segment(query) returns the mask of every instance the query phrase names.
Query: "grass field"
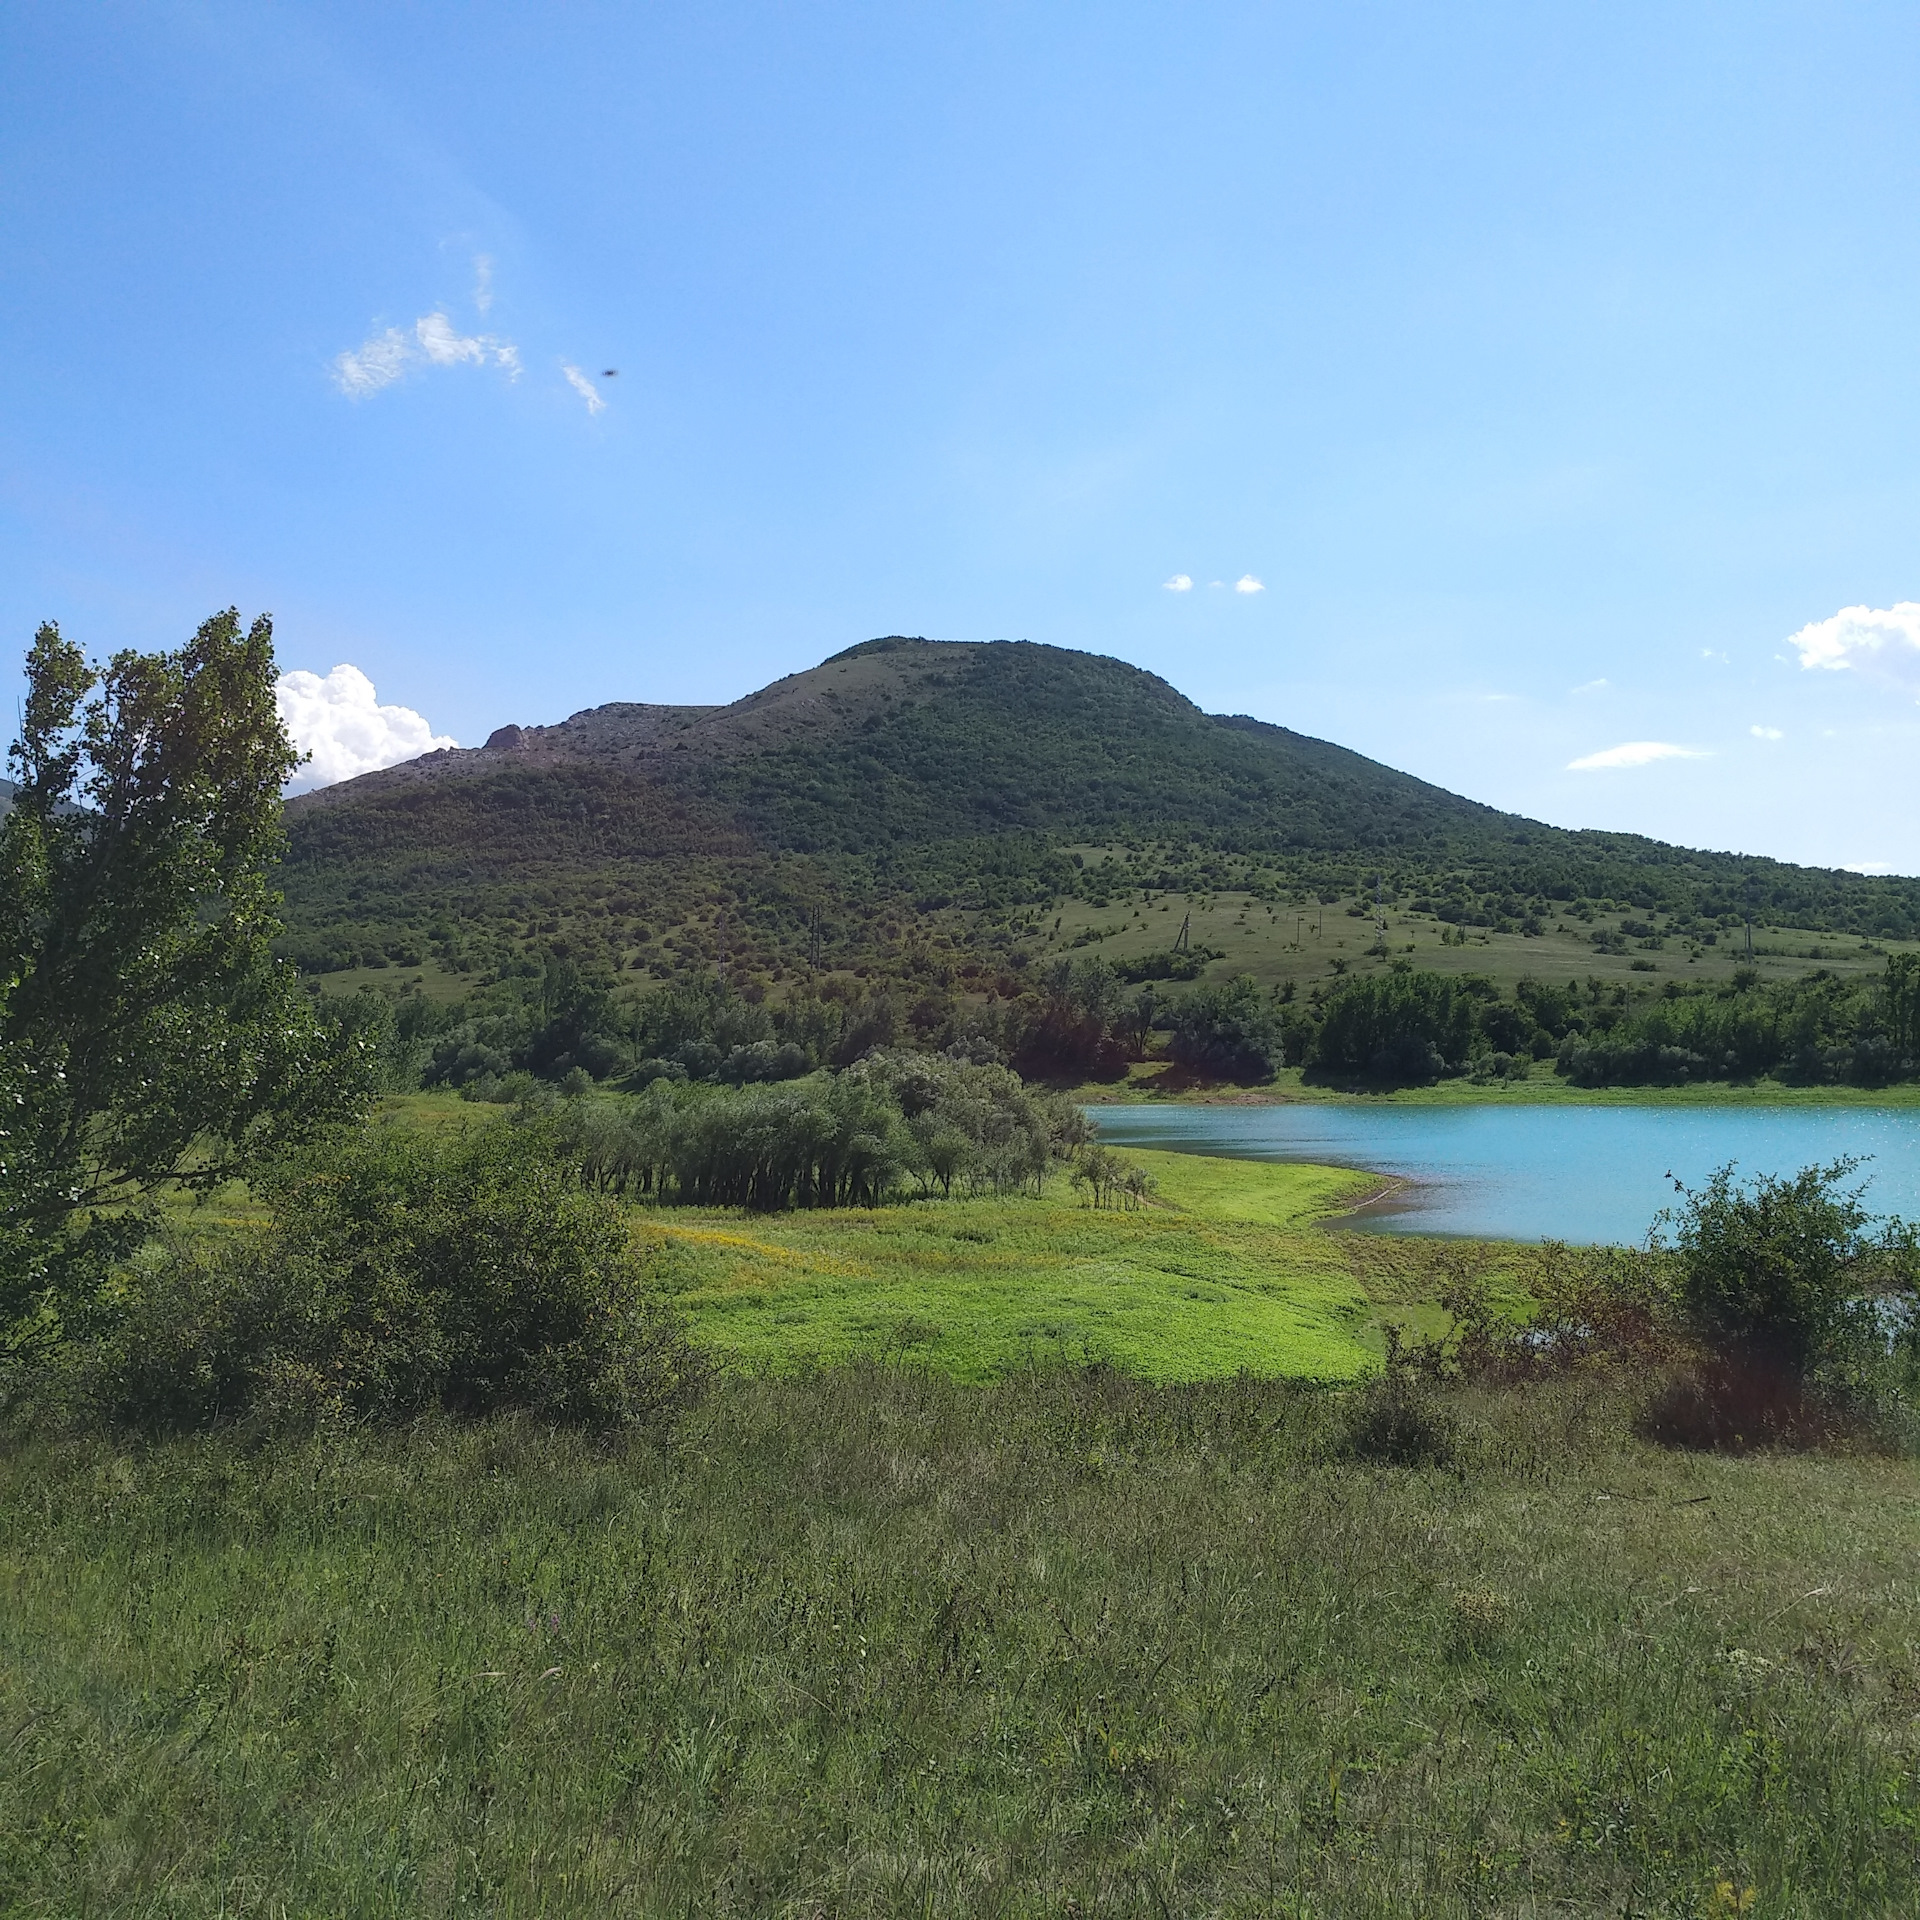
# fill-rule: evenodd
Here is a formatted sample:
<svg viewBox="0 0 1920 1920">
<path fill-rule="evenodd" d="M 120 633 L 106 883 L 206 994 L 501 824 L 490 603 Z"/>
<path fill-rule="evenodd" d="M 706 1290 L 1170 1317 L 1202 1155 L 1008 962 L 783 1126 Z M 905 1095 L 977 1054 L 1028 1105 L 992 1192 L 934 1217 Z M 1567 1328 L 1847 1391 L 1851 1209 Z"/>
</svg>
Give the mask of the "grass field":
<svg viewBox="0 0 1920 1920">
<path fill-rule="evenodd" d="M 1636 916 L 1603 915 L 1591 923 L 1551 918 L 1540 936 L 1468 928 L 1464 946 L 1442 943 L 1443 923 L 1433 916 L 1390 909 L 1386 958 L 1367 953 L 1377 939 L 1372 915 L 1351 916 L 1343 904 L 1308 910 L 1270 906 L 1244 891 L 1136 898 L 1099 909 L 1083 901 L 1067 901 L 1044 923 L 1048 947 L 1122 961 L 1171 947 L 1189 913 L 1191 942 L 1222 954 L 1202 976 L 1211 979 L 1250 974 L 1265 987 L 1292 981 L 1301 986 L 1382 968 L 1391 959 L 1409 960 L 1423 970 L 1484 975 L 1506 989 L 1525 976 L 1549 982 L 1596 979 L 1641 988 L 1668 980 L 1726 982 L 1738 967 L 1751 965 L 1764 981 L 1793 978 L 1823 968 L 1843 976 L 1881 973 L 1888 952 L 1913 950 L 1914 943 L 1864 942 L 1856 937 L 1756 926 L 1751 961 L 1741 934 L 1720 933 L 1715 946 L 1692 949 L 1681 936 L 1665 937 L 1655 950 L 1629 939 L 1627 952 L 1612 955 L 1595 948 L 1590 934 Z"/>
<path fill-rule="evenodd" d="M 1103 1363 L 1146 1380 L 1194 1381 L 1237 1374 L 1344 1382 L 1377 1369 L 1386 1321 L 1430 1328 L 1442 1264 L 1468 1259 L 1502 1286 L 1525 1254 L 1511 1247 L 1324 1232 L 1323 1223 L 1380 1188 L 1378 1176 L 1336 1168 L 1275 1164 L 1128 1148 L 1122 1157 L 1152 1174 L 1153 1200 L 1137 1210 L 1092 1209 L 1057 1172 L 1043 1194 L 775 1214 L 633 1206 L 634 1231 L 700 1344 L 727 1368 L 760 1374 L 892 1356 L 964 1381 L 992 1380 L 1032 1367 Z M 249 1231 L 265 1224 L 266 1210 L 237 1182 L 203 1202 L 178 1201 L 170 1210 L 178 1227 L 193 1235 Z M 389 1120 L 429 1130 L 498 1123 L 503 1110 L 441 1094 L 406 1094 L 383 1103 Z"/>
<path fill-rule="evenodd" d="M 1465 1265 L 1523 1285 L 1525 1250 L 1325 1231 L 1372 1182 L 1351 1172 L 1144 1152 L 1155 1204 L 1096 1213 L 1060 1182 L 1043 1195 L 776 1216 L 635 1207 L 633 1223 L 720 1368 L 708 1397 L 671 1435 L 595 1442 L 509 1419 L 283 1437 L 13 1439 L 0 1447 L 0 1914 L 399 1920 L 399 1916 L 1152 1916 L 1886 1920 L 1920 1911 L 1920 1484 L 1909 1461 L 1869 1455 L 1692 1456 L 1635 1438 L 1635 1382 L 1451 1393 L 1430 1408 L 1428 1465 L 1381 1464 L 1366 1417 L 1382 1323 L 1432 1324 L 1440 1281 Z M 393 1104 L 406 1125 L 485 1125 L 499 1111 L 420 1095 Z M 198 1212 L 198 1230 L 245 1231 L 260 1213 L 239 1191 Z"/>
<path fill-rule="evenodd" d="M 1342 1454 L 1344 1404 L 1323 1392 L 1245 1380 L 1175 1388 L 1057 1371 L 971 1388 L 916 1368 L 868 1366 L 782 1380 L 728 1380 L 669 1447 L 603 1447 L 506 1423 L 250 1447 L 233 1436 L 130 1449 L 99 1441 L 0 1452 L 0 1911 L 19 1916 L 942 1916 L 1637 1916 L 1887 1920 L 1920 1911 L 1920 1601 L 1912 1466 L 1868 1458 L 1678 1456 L 1637 1444 L 1618 1400 L 1558 1391 L 1458 1403 L 1456 1459 L 1429 1469 L 1377 1467 Z"/>
<path fill-rule="evenodd" d="M 1342 1380 L 1374 1368 L 1380 1345 L 1375 1309 L 1344 1240 L 1321 1232 L 1316 1222 L 1379 1186 L 1376 1178 L 1346 1171 L 1129 1151 L 1156 1180 L 1155 1202 L 1132 1212 L 1087 1207 L 1057 1176 L 1045 1196 L 929 1202 L 871 1210 L 756 1216 L 677 1209 L 642 1210 L 636 1217 L 697 1337 L 723 1359 L 753 1370 L 788 1369 L 892 1352 L 963 1380 L 991 1379 L 1031 1365 L 1103 1361 L 1142 1378 L 1174 1382 L 1249 1373 Z"/>
</svg>

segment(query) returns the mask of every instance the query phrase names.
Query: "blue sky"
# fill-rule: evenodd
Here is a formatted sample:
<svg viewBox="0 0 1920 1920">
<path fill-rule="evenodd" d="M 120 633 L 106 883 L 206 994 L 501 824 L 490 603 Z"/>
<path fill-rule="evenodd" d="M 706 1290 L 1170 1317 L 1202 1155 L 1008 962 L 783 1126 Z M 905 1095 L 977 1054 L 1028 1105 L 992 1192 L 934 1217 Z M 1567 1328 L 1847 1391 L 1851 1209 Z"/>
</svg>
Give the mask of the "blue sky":
<svg viewBox="0 0 1920 1920">
<path fill-rule="evenodd" d="M 1884 5 L 778 5 L 162 4 L 9 7 L 0 35 L 0 615 L 20 647 L 48 616 L 91 649 L 174 643 L 216 606 L 274 612 L 283 665 L 318 675 L 303 712 L 346 714 L 339 753 L 400 750 L 360 689 L 423 716 L 414 745 L 618 699 L 723 701 L 874 633 L 1040 640 L 1112 653 L 1163 674 L 1211 710 L 1255 712 L 1534 816 L 1818 862 L 1920 869 L 1920 141 L 1920 9 Z"/>
</svg>

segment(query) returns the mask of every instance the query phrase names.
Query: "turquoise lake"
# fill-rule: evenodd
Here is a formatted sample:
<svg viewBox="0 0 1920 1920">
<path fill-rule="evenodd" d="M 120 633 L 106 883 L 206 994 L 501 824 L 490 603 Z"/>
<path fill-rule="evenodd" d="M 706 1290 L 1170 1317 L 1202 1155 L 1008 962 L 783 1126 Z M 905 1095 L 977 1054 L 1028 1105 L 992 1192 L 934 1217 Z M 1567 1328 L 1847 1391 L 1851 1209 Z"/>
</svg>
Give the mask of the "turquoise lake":
<svg viewBox="0 0 1920 1920">
<path fill-rule="evenodd" d="M 1108 1143 L 1230 1157 L 1343 1166 L 1391 1174 L 1406 1184 L 1349 1217 L 1352 1227 L 1370 1230 L 1589 1243 L 1639 1241 L 1674 1195 L 1669 1173 L 1696 1187 L 1721 1164 L 1734 1162 L 1741 1174 L 1783 1174 L 1848 1155 L 1864 1159 L 1857 1175 L 1873 1211 L 1920 1218 L 1920 1109 L 1794 1108 L 1552 1107 L 1366 1108 L 1302 1103 L 1260 1107 L 1167 1106 L 1087 1109 Z"/>
</svg>

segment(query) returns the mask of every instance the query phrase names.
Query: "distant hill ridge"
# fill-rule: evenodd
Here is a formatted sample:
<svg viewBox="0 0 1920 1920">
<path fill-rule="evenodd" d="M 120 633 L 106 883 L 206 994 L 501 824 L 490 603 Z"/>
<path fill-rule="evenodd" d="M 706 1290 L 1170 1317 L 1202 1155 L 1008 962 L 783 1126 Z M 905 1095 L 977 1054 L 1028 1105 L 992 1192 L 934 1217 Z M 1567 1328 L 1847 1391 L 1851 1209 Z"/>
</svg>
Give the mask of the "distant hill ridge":
<svg viewBox="0 0 1920 1920">
<path fill-rule="evenodd" d="M 609 703 L 550 726 L 503 726 L 483 748 L 445 750 L 293 800 L 289 812 L 358 804 L 432 783 L 479 781 L 544 768 L 630 769 L 730 805 L 762 843 L 804 850 L 864 848 L 875 831 L 894 842 L 1016 827 L 1038 832 L 1223 830 L 1321 846 L 1430 841 L 1443 824 L 1532 826 L 1336 746 L 1243 716 L 1208 716 L 1158 676 L 1114 659 L 1024 642 L 939 642 L 896 636 L 866 642 L 723 707 Z"/>
<path fill-rule="evenodd" d="M 1398 889 L 1497 900 L 1606 898 L 1705 914 L 1756 907 L 1813 926 L 1896 934 L 1920 929 L 1920 883 L 1801 868 L 1745 856 L 1693 852 L 1631 835 L 1559 829 L 1495 810 L 1321 740 L 1244 716 L 1208 716 L 1161 678 L 1116 659 L 1026 642 L 944 642 L 893 635 L 856 646 L 725 706 L 609 703 L 550 726 L 502 726 L 482 748 L 448 750 L 290 800 L 287 887 L 295 923 L 310 935 L 347 922 L 514 921 L 523 940 L 612 897 L 637 903 L 617 912 L 673 919 L 691 891 L 784 899 L 789 935 L 831 895 L 841 913 L 994 909 L 1056 897 L 1076 884 L 1062 850 L 1076 845 L 1147 844 L 1162 850 L 1168 884 L 1220 884 L 1223 859 L 1268 887 L 1348 888 L 1377 875 Z"/>
</svg>

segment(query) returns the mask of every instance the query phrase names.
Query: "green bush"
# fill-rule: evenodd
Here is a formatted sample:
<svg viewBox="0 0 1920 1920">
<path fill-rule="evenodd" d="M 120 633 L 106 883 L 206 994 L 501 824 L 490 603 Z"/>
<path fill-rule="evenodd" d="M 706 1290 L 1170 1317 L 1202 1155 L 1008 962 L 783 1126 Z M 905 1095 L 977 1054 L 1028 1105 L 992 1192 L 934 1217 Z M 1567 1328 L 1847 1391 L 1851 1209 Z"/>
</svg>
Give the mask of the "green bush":
<svg viewBox="0 0 1920 1920">
<path fill-rule="evenodd" d="M 81 1401 L 109 1419 L 144 1427 L 192 1428 L 251 1418 L 272 1425 L 331 1414 L 393 1421 L 436 1409 L 465 1415 L 517 1408 L 554 1421 L 604 1427 L 664 1418 L 697 1389 L 703 1369 L 648 1280 L 618 1202 L 587 1190 L 549 1125 L 498 1123 L 436 1141 L 392 1126 L 366 1129 L 281 1171 L 270 1189 L 274 1222 L 267 1232 L 217 1245 L 159 1245 L 128 1271 L 116 1324 L 79 1356 Z"/>
<path fill-rule="evenodd" d="M 1863 1208 L 1859 1189 L 1842 1186 L 1861 1162 L 1843 1159 L 1787 1177 L 1761 1176 L 1737 1186 L 1732 1165 L 1722 1167 L 1698 1190 L 1676 1183 L 1682 1203 L 1664 1215 L 1656 1231 L 1663 1248 L 1677 1256 L 1681 1301 L 1697 1333 L 1712 1349 L 1805 1377 L 1884 1327 L 1891 1297 L 1910 1302 L 1917 1277 L 1913 1230 L 1898 1220 L 1875 1221 Z"/>
<path fill-rule="evenodd" d="M 1676 1183 L 1682 1202 L 1656 1222 L 1654 1245 L 1673 1260 L 1678 1301 L 1707 1358 L 1662 1417 L 1678 1434 L 1715 1443 L 1816 1435 L 1837 1415 L 1886 1413 L 1889 1398 L 1904 1397 L 1920 1293 L 1920 1259 L 1913 1227 L 1897 1219 L 1875 1219 L 1864 1210 L 1859 1189 L 1843 1185 L 1861 1163 L 1845 1158 L 1786 1177 L 1761 1176 L 1737 1185 L 1730 1165 L 1721 1168 L 1698 1190 Z"/>
</svg>

